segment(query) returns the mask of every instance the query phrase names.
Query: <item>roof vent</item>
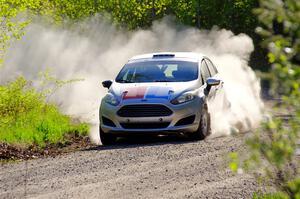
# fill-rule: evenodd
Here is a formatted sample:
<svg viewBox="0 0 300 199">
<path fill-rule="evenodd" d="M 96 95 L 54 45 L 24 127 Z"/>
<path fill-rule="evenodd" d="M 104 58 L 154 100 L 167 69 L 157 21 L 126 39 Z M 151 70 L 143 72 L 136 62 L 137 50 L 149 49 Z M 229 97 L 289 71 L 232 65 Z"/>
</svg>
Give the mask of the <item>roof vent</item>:
<svg viewBox="0 0 300 199">
<path fill-rule="evenodd" d="M 153 58 L 168 58 L 175 57 L 175 54 L 157 54 L 153 55 Z"/>
</svg>

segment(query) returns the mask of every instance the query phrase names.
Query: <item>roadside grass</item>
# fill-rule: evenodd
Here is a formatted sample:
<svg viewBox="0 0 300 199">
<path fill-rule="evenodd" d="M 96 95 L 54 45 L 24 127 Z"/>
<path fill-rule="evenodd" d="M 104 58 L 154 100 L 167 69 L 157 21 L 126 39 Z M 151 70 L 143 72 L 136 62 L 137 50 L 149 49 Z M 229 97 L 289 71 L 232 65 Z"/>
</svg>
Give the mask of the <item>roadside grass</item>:
<svg viewBox="0 0 300 199">
<path fill-rule="evenodd" d="M 16 78 L 16 80 L 5 85 L 0 85 L 0 142 L 24 148 L 35 145 L 42 148 L 49 144 L 64 144 L 71 135 L 82 136 L 86 136 L 89 129 L 88 125 L 84 123 L 74 125 L 69 117 L 61 113 L 56 105 L 47 103 L 46 100 L 46 96 L 43 92 L 39 92 L 32 87 L 30 83 L 22 77 Z"/>
<path fill-rule="evenodd" d="M 254 194 L 253 199 L 289 199 L 289 198 L 286 194 L 282 193 L 269 193 L 267 194 L 260 195 L 258 194 Z"/>
</svg>

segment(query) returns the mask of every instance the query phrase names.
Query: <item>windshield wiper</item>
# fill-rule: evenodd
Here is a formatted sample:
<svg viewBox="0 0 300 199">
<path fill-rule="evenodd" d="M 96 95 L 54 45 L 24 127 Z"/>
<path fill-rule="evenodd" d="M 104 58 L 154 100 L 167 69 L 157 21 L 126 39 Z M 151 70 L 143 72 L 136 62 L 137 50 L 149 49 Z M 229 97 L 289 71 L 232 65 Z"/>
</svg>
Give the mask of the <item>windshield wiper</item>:
<svg viewBox="0 0 300 199">
<path fill-rule="evenodd" d="M 133 81 L 127 80 L 117 80 L 118 83 L 135 83 Z"/>
<path fill-rule="evenodd" d="M 153 82 L 172 82 L 174 81 L 168 80 L 156 80 Z"/>
</svg>

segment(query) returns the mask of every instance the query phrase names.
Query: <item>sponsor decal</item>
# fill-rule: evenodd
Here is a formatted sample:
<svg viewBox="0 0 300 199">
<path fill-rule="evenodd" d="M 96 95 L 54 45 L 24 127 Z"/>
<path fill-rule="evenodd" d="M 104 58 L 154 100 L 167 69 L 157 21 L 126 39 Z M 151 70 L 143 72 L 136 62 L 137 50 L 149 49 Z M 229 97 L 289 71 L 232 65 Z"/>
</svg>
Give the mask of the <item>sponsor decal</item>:
<svg viewBox="0 0 300 199">
<path fill-rule="evenodd" d="M 123 94 L 123 100 L 134 99 L 143 99 L 145 95 L 147 88 L 148 87 L 132 87 L 134 88 L 130 88 L 126 89 L 126 90 Z"/>
<path fill-rule="evenodd" d="M 140 99 L 144 100 L 149 99 L 169 99 L 169 96 L 171 88 L 169 87 L 164 87 L 152 86 L 150 87 L 133 87 L 126 89 L 126 90 L 123 94 L 123 100 L 136 99 Z"/>
</svg>

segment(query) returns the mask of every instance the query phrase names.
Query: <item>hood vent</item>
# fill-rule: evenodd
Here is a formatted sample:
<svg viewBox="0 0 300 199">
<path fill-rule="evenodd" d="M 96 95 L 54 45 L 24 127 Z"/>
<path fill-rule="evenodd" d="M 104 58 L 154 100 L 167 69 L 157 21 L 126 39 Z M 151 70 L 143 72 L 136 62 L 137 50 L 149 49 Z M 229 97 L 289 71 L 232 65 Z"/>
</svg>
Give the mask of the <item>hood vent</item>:
<svg viewBox="0 0 300 199">
<path fill-rule="evenodd" d="M 153 55 L 153 58 L 171 58 L 175 57 L 175 54 L 157 54 Z"/>
</svg>

